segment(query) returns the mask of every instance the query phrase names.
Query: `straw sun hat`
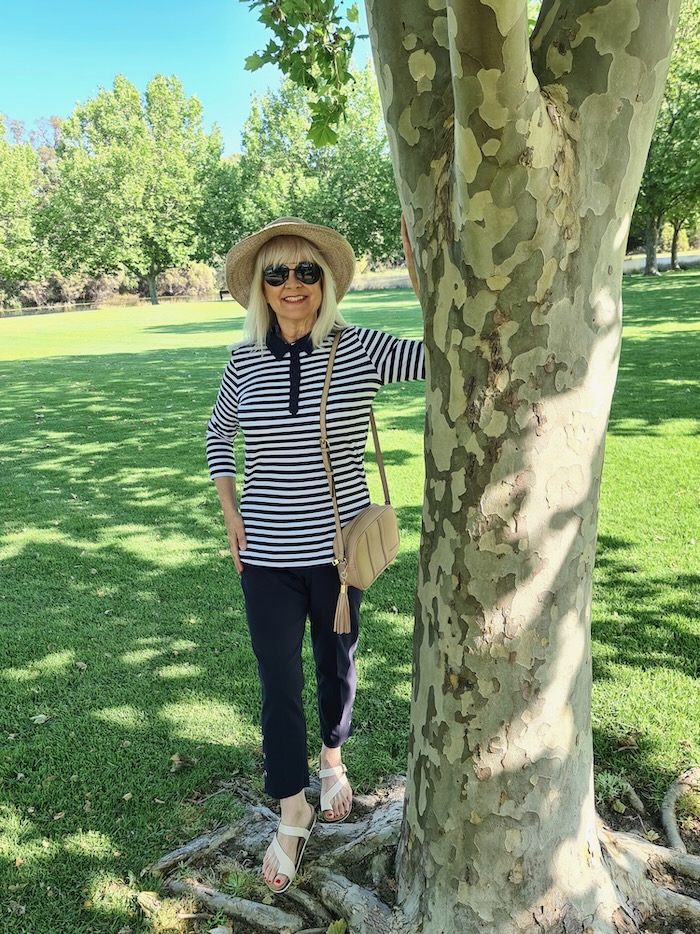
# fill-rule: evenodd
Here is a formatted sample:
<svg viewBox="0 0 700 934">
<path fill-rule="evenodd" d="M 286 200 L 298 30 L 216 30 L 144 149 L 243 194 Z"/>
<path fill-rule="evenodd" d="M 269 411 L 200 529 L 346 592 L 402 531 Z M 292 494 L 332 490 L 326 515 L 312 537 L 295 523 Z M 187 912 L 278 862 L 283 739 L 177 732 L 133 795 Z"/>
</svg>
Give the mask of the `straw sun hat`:
<svg viewBox="0 0 700 934">
<path fill-rule="evenodd" d="M 230 294 L 246 309 L 248 305 L 251 285 L 255 270 L 255 260 L 261 248 L 274 237 L 285 235 L 301 237 L 312 243 L 319 251 L 332 271 L 336 286 L 336 298 L 338 302 L 347 292 L 353 279 L 355 267 L 355 256 L 350 243 L 339 233 L 327 227 L 308 223 L 298 218 L 290 217 L 283 217 L 272 222 L 257 232 L 235 244 L 228 253 L 226 264 L 226 280 Z"/>
</svg>

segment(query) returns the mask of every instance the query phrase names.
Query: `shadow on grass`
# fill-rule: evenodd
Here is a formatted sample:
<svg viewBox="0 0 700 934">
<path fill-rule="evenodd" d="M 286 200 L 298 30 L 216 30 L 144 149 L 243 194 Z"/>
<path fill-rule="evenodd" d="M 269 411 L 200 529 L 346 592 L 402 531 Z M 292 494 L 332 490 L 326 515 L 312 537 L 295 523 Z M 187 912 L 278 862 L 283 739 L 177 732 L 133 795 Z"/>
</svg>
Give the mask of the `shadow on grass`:
<svg viewBox="0 0 700 934">
<path fill-rule="evenodd" d="M 646 671 L 651 673 L 659 691 L 671 676 L 696 680 L 700 675 L 700 637 L 696 623 L 700 615 L 700 575 L 668 572 L 651 575 L 640 571 L 628 558 L 633 543 L 611 536 L 601 535 L 599 539 L 594 579 L 593 664 L 594 681 L 599 684 L 610 682 L 619 701 L 624 703 L 626 690 L 633 692 L 630 710 L 641 708 L 640 719 L 648 718 L 643 695 Z M 616 721 L 614 725 L 594 727 L 593 733 L 596 762 L 599 767 L 616 772 L 623 771 L 648 794 L 661 796 L 677 776 L 671 769 L 659 768 L 656 754 L 661 745 L 655 738 L 651 729 L 643 731 L 636 744 L 627 747 L 620 742 L 625 727 Z M 625 669 L 634 681 L 627 688 Z M 678 758 L 679 764 L 684 762 L 681 748 Z M 679 772 L 690 763 L 678 765 Z"/>
<path fill-rule="evenodd" d="M 697 374 L 700 351 L 700 277 L 696 271 L 665 276 L 658 282 L 636 279 L 625 285 L 625 299 L 631 310 L 625 313 L 625 327 L 629 330 L 640 327 L 654 329 L 648 335 L 624 335 L 618 380 L 612 406 L 609 429 L 612 435 L 633 436 L 656 433 L 663 423 L 672 419 L 695 419 L 697 427 L 689 433 L 696 434 L 700 431 L 700 379 Z"/>
<path fill-rule="evenodd" d="M 207 333 L 225 333 L 230 336 L 231 343 L 242 339 L 241 321 L 234 318 L 230 321 L 204 321 L 196 323 L 190 323 L 150 326 L 143 329 L 147 332 L 185 335 Z"/>
<path fill-rule="evenodd" d="M 133 905 L 108 904 L 94 894 L 105 879 L 139 875 L 146 864 L 210 824 L 197 801 L 238 771 L 260 789 L 259 682 L 247 631 L 239 582 L 225 548 L 226 538 L 216 495 L 205 471 L 204 432 L 226 357 L 220 350 L 191 349 L 128 355 L 62 358 L 1 364 L 0 373 L 11 390 L 0 399 L 0 513 L 4 533 L 0 548 L 0 714 L 0 824 L 21 859 L 2 857 L 2 886 L 17 886 L 17 903 L 29 905 L 26 917 L 7 915 L 8 934 L 23 932 L 36 904 L 41 901 L 40 929 L 107 932 L 134 925 Z M 354 743 L 361 784 L 376 781 L 377 769 L 395 769 L 406 755 L 412 626 L 393 625 L 387 606 L 411 618 L 417 556 L 408 552 L 365 599 Z M 313 666 L 308 643 L 304 655 L 310 753 L 318 742 Z M 388 444 L 388 463 L 403 464 L 409 452 Z M 192 768 L 171 772 L 175 753 L 196 763 Z M 417 527 L 418 508 L 401 513 L 401 523 Z"/>
</svg>

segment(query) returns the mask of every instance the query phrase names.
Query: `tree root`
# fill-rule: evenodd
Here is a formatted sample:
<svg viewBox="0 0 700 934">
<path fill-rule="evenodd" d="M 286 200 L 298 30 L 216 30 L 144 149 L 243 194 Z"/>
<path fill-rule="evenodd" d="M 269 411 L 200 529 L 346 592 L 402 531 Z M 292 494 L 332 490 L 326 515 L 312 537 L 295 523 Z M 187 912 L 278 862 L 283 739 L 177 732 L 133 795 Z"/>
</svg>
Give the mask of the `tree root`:
<svg viewBox="0 0 700 934">
<path fill-rule="evenodd" d="M 678 830 L 675 808 L 676 803 L 679 797 L 690 790 L 696 790 L 700 788 L 700 768 L 692 768 L 683 773 L 668 790 L 661 805 L 661 816 L 662 824 L 670 846 L 685 853 L 686 848 Z"/>
<path fill-rule="evenodd" d="M 202 885 L 193 879 L 170 879 L 167 886 L 173 893 L 190 895 L 214 912 L 221 911 L 233 918 L 278 934 L 293 934 L 302 930 L 305 925 L 299 916 L 286 912 L 276 907 L 262 904 L 245 899 L 226 895 L 212 888 Z"/>
<path fill-rule="evenodd" d="M 244 868 L 253 860 L 259 864 L 278 823 L 278 817 L 265 805 L 254 804 L 240 820 L 200 837 L 166 855 L 146 871 L 164 877 L 165 886 L 175 894 L 187 894 L 211 911 L 221 911 L 254 929 L 277 934 L 322 934 L 336 918 L 344 918 L 351 934 L 412 934 L 399 911 L 394 908 L 394 862 L 403 813 L 404 781 L 396 779 L 373 795 L 355 796 L 352 820 L 337 824 L 318 823 L 307 848 L 305 862 L 297 881 L 284 895 L 275 897 L 275 906 L 222 893 L 210 884 L 217 871 L 234 862 Z M 677 835 L 667 833 L 671 847 L 656 845 L 634 834 L 616 832 L 599 822 L 598 833 L 605 861 L 619 893 L 622 912 L 631 917 L 678 919 L 700 933 L 700 857 L 687 854 L 675 824 L 674 804 L 679 795 L 700 780 L 700 769 L 686 771 L 673 786 L 664 803 L 667 819 L 672 821 Z M 624 789 L 635 810 L 643 814 L 643 806 L 631 788 Z"/>
<path fill-rule="evenodd" d="M 650 843 L 632 834 L 613 831 L 601 824 L 598 832 L 603 851 L 617 887 L 632 904 L 647 918 L 652 918 L 660 915 L 700 923 L 700 889 L 691 896 L 668 887 L 685 888 L 685 881 L 700 882 L 700 857 L 692 856 L 678 850 Z"/>
</svg>

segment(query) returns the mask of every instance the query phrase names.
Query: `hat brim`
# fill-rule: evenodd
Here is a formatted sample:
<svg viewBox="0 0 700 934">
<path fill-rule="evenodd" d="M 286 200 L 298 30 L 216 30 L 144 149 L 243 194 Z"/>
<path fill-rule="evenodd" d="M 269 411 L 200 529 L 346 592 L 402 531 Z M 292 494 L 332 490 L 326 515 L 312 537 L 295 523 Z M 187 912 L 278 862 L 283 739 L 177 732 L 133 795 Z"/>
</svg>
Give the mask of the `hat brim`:
<svg viewBox="0 0 700 934">
<path fill-rule="evenodd" d="M 255 273 L 255 261 L 260 250 L 269 240 L 279 236 L 292 236 L 301 237 L 311 242 L 322 255 L 332 272 L 336 288 L 336 301 L 340 301 L 351 285 L 355 270 L 355 257 L 353 249 L 345 237 L 328 227 L 308 223 L 300 219 L 286 217 L 275 221 L 234 245 L 228 253 L 226 263 L 226 279 L 229 292 L 244 308 L 248 307 L 252 280 Z"/>
</svg>

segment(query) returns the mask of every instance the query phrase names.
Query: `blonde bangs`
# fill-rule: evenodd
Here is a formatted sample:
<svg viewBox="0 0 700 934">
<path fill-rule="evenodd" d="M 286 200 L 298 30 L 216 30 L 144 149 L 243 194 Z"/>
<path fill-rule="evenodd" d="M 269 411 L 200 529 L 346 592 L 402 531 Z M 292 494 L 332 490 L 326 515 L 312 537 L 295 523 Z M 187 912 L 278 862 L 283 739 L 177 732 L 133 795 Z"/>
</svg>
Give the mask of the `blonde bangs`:
<svg viewBox="0 0 700 934">
<path fill-rule="evenodd" d="M 258 259 L 261 271 L 269 266 L 307 261 L 316 262 L 323 270 L 325 262 L 318 250 L 308 241 L 300 237 L 292 236 L 278 236 L 267 242 L 261 249 L 258 255 Z M 324 269 L 324 279 L 326 271 Z"/>
</svg>

